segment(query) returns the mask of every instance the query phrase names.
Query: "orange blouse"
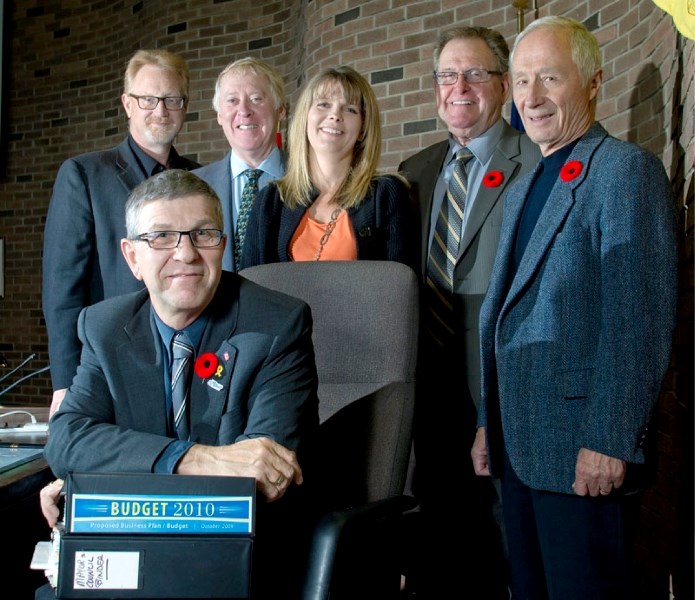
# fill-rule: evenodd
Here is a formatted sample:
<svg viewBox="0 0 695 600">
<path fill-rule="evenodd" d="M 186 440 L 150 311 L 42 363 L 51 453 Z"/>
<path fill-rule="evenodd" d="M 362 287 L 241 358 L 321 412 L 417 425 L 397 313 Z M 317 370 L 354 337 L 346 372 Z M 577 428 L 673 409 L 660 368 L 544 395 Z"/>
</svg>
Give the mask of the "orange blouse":
<svg viewBox="0 0 695 600">
<path fill-rule="evenodd" d="M 326 231 L 327 224 L 318 222 L 310 217 L 306 210 L 290 241 L 289 256 L 294 261 L 315 261 L 320 247 L 320 242 Z M 343 210 L 336 221 L 334 228 L 320 253 L 320 260 L 357 260 L 357 245 L 352 225 L 346 211 Z"/>
</svg>

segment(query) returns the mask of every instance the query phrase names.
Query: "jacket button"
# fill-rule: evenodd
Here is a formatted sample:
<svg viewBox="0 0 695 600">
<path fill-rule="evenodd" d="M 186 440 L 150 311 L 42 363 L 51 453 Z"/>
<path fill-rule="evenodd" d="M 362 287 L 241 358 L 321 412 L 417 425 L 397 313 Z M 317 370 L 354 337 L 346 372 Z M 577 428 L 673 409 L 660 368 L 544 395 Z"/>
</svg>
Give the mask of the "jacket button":
<svg viewBox="0 0 695 600">
<path fill-rule="evenodd" d="M 363 227 L 359 229 L 359 236 L 362 237 L 370 237 L 372 233 L 372 231 L 370 227 Z"/>
</svg>

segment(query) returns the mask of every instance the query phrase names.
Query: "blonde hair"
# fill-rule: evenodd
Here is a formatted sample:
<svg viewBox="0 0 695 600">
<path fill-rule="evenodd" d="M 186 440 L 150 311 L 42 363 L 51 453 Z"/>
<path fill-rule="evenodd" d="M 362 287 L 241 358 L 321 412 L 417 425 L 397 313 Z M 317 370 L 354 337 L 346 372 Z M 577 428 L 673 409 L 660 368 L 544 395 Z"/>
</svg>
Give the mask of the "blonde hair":
<svg viewBox="0 0 695 600">
<path fill-rule="evenodd" d="M 157 49 L 142 49 L 137 51 L 129 60 L 126 69 L 124 79 L 124 93 L 131 93 L 133 81 L 140 69 L 147 65 L 152 65 L 170 72 L 178 77 L 181 85 L 181 92 L 186 99 L 188 99 L 189 93 L 190 75 L 188 66 L 185 60 L 180 56 L 167 50 Z"/>
<path fill-rule="evenodd" d="M 311 205 L 315 191 L 310 172 L 310 148 L 307 135 L 308 113 L 315 100 L 337 90 L 342 91 L 348 103 L 358 106 L 363 119 L 363 125 L 354 148 L 351 168 L 333 200 L 344 209 L 359 205 L 367 194 L 372 178 L 376 175 L 381 149 L 381 127 L 378 103 L 372 87 L 362 75 L 347 65 L 327 69 L 314 76 L 304 87 L 289 126 L 288 139 L 288 151 L 289 155 L 286 175 L 276 182 L 283 202 L 290 208 Z"/>
</svg>

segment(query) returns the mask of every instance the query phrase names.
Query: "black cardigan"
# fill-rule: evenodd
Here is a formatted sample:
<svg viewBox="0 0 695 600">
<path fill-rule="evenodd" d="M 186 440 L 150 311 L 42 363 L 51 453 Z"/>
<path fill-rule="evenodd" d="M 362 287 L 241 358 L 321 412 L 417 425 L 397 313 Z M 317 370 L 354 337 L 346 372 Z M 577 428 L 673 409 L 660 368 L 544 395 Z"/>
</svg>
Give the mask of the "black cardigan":
<svg viewBox="0 0 695 600">
<path fill-rule="evenodd" d="M 375 177 L 372 181 L 367 195 L 359 205 L 347 210 L 357 242 L 357 260 L 393 260 L 413 267 L 417 254 L 415 243 L 413 218 L 407 185 L 400 179 L 391 175 Z M 282 202 L 276 184 L 270 183 L 261 190 L 256 198 L 248 221 L 240 265 L 241 269 L 261 264 L 290 261 L 289 244 L 305 212 L 305 207 L 290 209 Z"/>
</svg>

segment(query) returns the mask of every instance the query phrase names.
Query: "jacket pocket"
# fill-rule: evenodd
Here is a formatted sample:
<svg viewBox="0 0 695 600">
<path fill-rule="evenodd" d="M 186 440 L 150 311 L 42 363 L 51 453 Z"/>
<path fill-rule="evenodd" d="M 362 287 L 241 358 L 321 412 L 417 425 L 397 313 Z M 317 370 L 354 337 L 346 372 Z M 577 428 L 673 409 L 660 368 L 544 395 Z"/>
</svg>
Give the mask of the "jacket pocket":
<svg viewBox="0 0 695 600">
<path fill-rule="evenodd" d="M 585 369 L 568 370 L 560 372 L 560 392 L 565 400 L 577 400 L 586 399 L 588 395 L 589 384 L 593 371 L 590 367 Z"/>
</svg>

